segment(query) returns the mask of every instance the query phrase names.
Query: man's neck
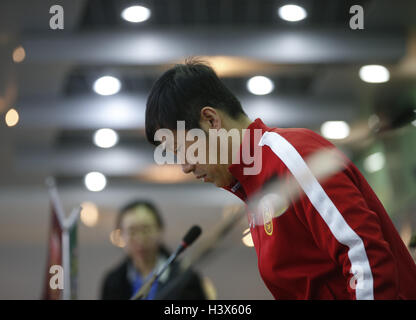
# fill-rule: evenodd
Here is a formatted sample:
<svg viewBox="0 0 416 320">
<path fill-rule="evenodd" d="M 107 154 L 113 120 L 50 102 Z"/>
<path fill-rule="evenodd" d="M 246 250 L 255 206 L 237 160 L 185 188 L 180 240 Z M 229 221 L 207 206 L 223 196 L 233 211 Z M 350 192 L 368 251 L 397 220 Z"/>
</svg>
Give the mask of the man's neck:
<svg viewBox="0 0 416 320">
<path fill-rule="evenodd" d="M 228 118 L 225 124 L 224 123 L 224 128 L 228 131 L 232 129 L 236 129 L 239 130 L 240 134 L 240 144 L 242 143 L 243 135 L 243 130 L 247 129 L 252 122 L 252 120 L 245 115 L 242 115 L 235 119 Z"/>
</svg>

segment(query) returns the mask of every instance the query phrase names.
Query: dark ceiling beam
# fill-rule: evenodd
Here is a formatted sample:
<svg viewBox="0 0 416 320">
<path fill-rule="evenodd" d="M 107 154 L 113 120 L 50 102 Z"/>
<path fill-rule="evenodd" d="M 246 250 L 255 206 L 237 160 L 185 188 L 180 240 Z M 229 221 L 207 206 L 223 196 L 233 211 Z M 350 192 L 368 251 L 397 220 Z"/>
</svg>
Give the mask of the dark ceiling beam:
<svg viewBox="0 0 416 320">
<path fill-rule="evenodd" d="M 29 36 L 22 42 L 27 52 L 26 63 L 63 63 L 74 62 L 80 64 L 117 64 L 121 65 L 135 64 L 142 65 L 167 63 L 195 55 L 206 55 L 213 56 L 220 55 L 244 57 L 268 62 L 284 64 L 334 64 L 395 62 L 404 56 L 406 48 L 406 35 L 402 32 L 387 31 L 383 32 L 353 31 L 346 25 L 344 29 L 322 30 L 278 30 L 274 28 L 264 28 L 260 29 L 220 27 L 222 28 L 200 27 L 191 29 L 177 28 L 148 30 L 148 29 L 129 31 L 100 31 L 72 34 L 60 34 L 56 32 Z"/>
<path fill-rule="evenodd" d="M 102 149 L 95 146 L 91 143 L 91 147 L 70 147 L 57 149 L 50 147 L 28 146 L 19 147 L 15 155 L 14 166 L 21 174 L 29 173 L 33 173 L 46 175 L 53 174 L 69 176 L 82 176 L 91 171 L 98 171 L 110 176 L 122 176 L 137 175 L 144 172 L 150 166 L 155 164 L 153 157 L 153 148 L 149 143 L 144 143 L 135 147 L 116 147 L 109 149 Z"/>
<path fill-rule="evenodd" d="M 118 129 L 139 129 L 144 127 L 146 98 L 146 94 L 131 95 L 119 94 L 109 97 L 90 95 L 59 99 L 39 98 L 22 99 L 16 104 L 20 115 L 19 127 L 27 129 L 47 128 L 54 129 L 93 129 L 107 127 Z M 327 120 L 353 120 L 360 106 L 357 101 L 352 98 L 339 97 L 327 98 L 319 98 L 311 96 L 255 96 L 246 94 L 238 96 L 248 115 L 252 118 L 261 117 L 270 125 L 283 126 L 306 126 L 310 127 L 318 125 Z"/>
</svg>

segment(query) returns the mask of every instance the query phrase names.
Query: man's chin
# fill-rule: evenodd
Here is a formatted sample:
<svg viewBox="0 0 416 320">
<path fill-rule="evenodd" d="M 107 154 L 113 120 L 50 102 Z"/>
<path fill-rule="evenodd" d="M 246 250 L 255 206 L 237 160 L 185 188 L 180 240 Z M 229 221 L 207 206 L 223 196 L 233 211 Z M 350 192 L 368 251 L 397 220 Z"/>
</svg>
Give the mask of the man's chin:
<svg viewBox="0 0 416 320">
<path fill-rule="evenodd" d="M 219 180 L 214 180 L 216 181 L 211 181 L 211 183 L 213 183 L 216 187 L 221 188 L 228 186 L 228 184 L 223 181 Z"/>
<path fill-rule="evenodd" d="M 227 187 L 227 186 L 232 182 L 228 183 L 226 181 L 219 179 L 215 179 L 213 180 L 209 178 L 205 177 L 203 181 L 206 183 L 212 184 L 219 188 Z"/>
<path fill-rule="evenodd" d="M 208 178 L 204 178 L 203 181 L 206 184 L 213 184 L 218 187 L 222 187 L 222 185 L 221 181 L 213 180 L 212 180 Z"/>
</svg>

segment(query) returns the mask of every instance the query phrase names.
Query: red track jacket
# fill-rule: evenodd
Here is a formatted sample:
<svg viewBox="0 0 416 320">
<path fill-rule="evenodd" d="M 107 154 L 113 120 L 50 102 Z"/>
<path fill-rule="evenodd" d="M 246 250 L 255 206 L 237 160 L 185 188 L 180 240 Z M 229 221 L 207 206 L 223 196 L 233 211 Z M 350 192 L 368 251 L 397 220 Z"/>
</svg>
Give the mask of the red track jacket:
<svg viewBox="0 0 416 320">
<path fill-rule="evenodd" d="M 416 299 L 416 266 L 383 206 L 363 176 L 351 161 L 348 161 L 346 168 L 321 184 L 317 181 L 297 181 L 303 192 L 299 199 L 289 203 L 287 210 L 264 225 L 255 225 L 248 214 L 251 233 L 258 259 L 258 265 L 261 276 L 266 285 L 276 299 Z M 245 164 L 233 164 L 228 168 L 238 182 L 225 188 L 245 201 L 258 191 L 272 177 L 284 178 L 292 174 L 296 179 L 302 170 L 308 169 L 303 159 L 320 148 L 334 148 L 332 144 L 309 129 L 286 129 L 268 128 L 260 119 L 256 119 L 248 128 L 249 129 L 261 129 L 261 140 L 256 141 L 252 130 L 243 139 L 249 139 L 253 149 L 255 143 L 260 147 L 258 152 L 262 152 L 262 165 L 260 173 L 255 175 L 244 174 Z"/>
</svg>

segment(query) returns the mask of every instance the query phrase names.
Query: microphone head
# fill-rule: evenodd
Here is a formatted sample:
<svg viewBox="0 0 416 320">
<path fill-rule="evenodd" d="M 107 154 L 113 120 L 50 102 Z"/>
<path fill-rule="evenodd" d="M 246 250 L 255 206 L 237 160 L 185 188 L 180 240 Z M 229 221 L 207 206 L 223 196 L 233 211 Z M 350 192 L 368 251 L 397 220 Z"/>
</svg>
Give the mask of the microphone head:
<svg viewBox="0 0 416 320">
<path fill-rule="evenodd" d="M 199 226 L 195 225 L 186 233 L 186 234 L 183 239 L 183 243 L 187 246 L 191 245 L 200 235 L 202 233 L 202 229 Z"/>
</svg>

